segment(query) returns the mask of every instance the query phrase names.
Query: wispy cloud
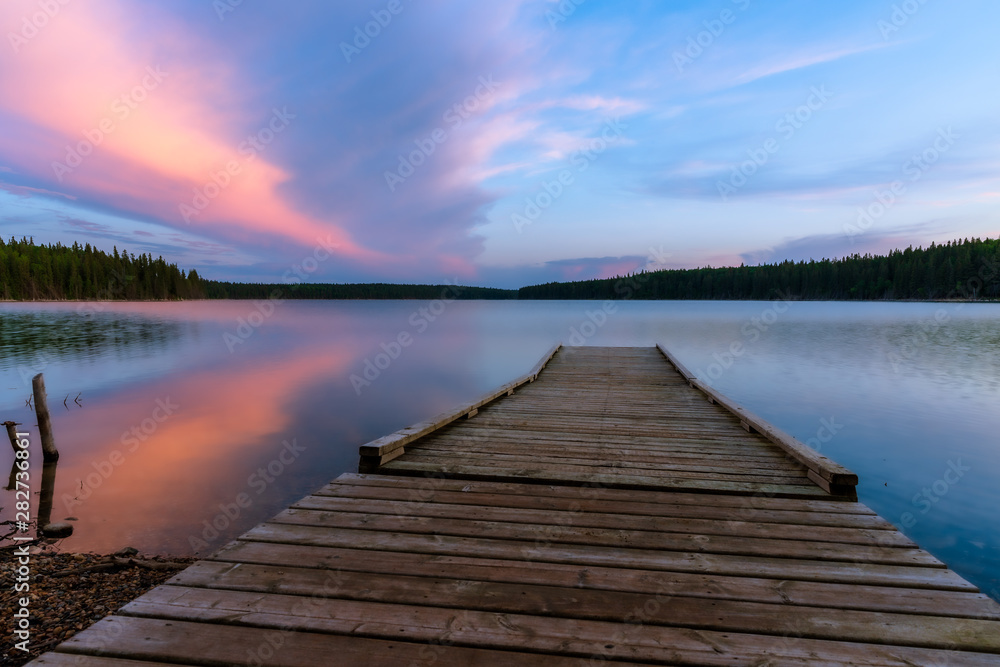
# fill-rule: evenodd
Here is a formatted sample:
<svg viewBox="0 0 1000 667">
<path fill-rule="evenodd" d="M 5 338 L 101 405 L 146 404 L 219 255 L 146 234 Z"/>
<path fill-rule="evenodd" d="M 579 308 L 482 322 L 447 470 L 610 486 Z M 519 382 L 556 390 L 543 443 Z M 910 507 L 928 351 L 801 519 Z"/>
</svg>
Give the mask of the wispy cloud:
<svg viewBox="0 0 1000 667">
<path fill-rule="evenodd" d="M 784 57 L 760 64 L 744 72 L 736 77 L 734 83 L 741 85 L 763 78 L 779 74 L 809 67 L 819 64 L 831 62 L 862 53 L 884 48 L 891 44 L 884 42 L 852 47 L 797 54 L 790 57 Z"/>
<path fill-rule="evenodd" d="M 628 115 L 648 109 L 648 105 L 637 100 L 624 99 L 618 96 L 612 97 L 607 97 L 600 95 L 573 95 L 562 98 L 546 100 L 530 106 L 527 110 L 540 110 L 560 108 L 584 111 L 598 111 L 608 114 Z"/>
<path fill-rule="evenodd" d="M 60 220 L 65 226 L 108 237 L 118 237 L 119 233 L 112 227 L 108 225 L 97 223 L 87 220 L 65 217 Z"/>
<path fill-rule="evenodd" d="M 49 197 L 58 197 L 70 200 L 77 200 L 76 196 L 70 195 L 65 193 L 49 190 L 42 188 L 38 188 L 7 183 L 0 181 L 0 190 L 2 190 L 21 197 L 28 197 L 32 195 L 39 195 Z"/>
</svg>

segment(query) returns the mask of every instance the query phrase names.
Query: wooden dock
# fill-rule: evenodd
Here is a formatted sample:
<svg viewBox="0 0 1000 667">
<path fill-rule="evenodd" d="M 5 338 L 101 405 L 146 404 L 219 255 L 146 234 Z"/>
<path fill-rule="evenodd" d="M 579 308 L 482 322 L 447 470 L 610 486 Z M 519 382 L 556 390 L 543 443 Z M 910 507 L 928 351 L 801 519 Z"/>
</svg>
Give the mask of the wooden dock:
<svg viewBox="0 0 1000 667">
<path fill-rule="evenodd" d="M 362 446 L 360 474 L 347 473 L 31 664 L 133 667 L 155 664 L 210 665 L 625 665 L 1000 665 L 1000 606 L 855 499 L 856 476 L 704 386 L 662 348 L 556 348 L 526 375 L 467 405 Z"/>
</svg>

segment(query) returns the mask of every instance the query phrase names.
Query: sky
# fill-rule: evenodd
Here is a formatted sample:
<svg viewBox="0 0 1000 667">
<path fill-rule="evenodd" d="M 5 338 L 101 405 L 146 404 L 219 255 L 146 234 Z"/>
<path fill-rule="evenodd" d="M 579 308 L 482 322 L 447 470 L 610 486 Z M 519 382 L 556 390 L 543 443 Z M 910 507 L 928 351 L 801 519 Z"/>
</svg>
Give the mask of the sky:
<svg viewBox="0 0 1000 667">
<path fill-rule="evenodd" d="M 638 270 L 832 258 L 1000 233 L 1000 93 L 998 82 L 1000 4 L 987 0 L 843 0 L 834 4 L 753 0 L 674 1 L 532 0 L 385 0 L 319 1 L 179 0 L 137 3 L 120 0 L 3 0 L 0 11 L 0 235 L 154 254 L 213 279 L 247 281 L 457 283 L 503 287 L 621 275 Z"/>
</svg>

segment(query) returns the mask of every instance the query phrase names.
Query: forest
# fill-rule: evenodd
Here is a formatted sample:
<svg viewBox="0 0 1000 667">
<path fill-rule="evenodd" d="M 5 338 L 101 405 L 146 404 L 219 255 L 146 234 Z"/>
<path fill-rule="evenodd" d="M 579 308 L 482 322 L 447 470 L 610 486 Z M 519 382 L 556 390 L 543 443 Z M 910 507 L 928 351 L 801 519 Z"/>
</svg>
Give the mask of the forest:
<svg viewBox="0 0 1000 667">
<path fill-rule="evenodd" d="M 190 299 L 261 299 L 273 296 L 283 299 L 516 299 L 517 290 L 451 285 L 354 284 L 297 283 L 286 284 L 238 283 L 207 280 L 200 277 L 195 269 L 187 273 L 162 258 L 153 259 L 149 254 L 130 255 L 125 249 L 120 254 L 115 246 L 111 255 L 90 245 L 39 245 L 27 238 L 5 242 L 0 237 L 0 300 L 167 300 Z"/>
<path fill-rule="evenodd" d="M 735 267 L 645 271 L 613 278 L 572 282 L 557 282 L 520 288 L 518 299 L 630 299 L 763 300 L 776 299 L 829 300 L 996 300 L 1000 294 L 1000 240 L 967 239 L 923 248 L 894 250 L 886 255 L 857 254 L 841 258 Z"/>
<path fill-rule="evenodd" d="M 971 239 L 893 251 L 885 255 L 857 254 L 842 258 L 731 267 L 644 271 L 612 278 L 572 282 L 555 282 L 513 290 L 451 285 L 286 283 L 279 284 L 226 282 L 203 279 L 194 269 L 188 272 L 149 254 L 131 254 L 114 248 L 111 254 L 88 245 L 35 244 L 32 239 L 0 241 L 0 300 L 167 300 L 190 299 L 431 299 L 641 299 L 762 300 L 775 299 L 834 300 L 995 300 L 1000 298 L 1000 239 Z"/>
<path fill-rule="evenodd" d="M 22 238 L 19 242 L 12 237 L 7 243 L 0 237 L 0 300 L 150 300 L 195 299 L 204 297 L 202 281 L 195 270 L 186 273 L 174 264 L 169 264 L 161 257 L 154 260 L 150 254 L 131 255 L 124 249 L 120 255 L 116 247 L 111 255 L 88 244 L 67 246 L 59 244 L 36 245 L 32 239 Z"/>
</svg>

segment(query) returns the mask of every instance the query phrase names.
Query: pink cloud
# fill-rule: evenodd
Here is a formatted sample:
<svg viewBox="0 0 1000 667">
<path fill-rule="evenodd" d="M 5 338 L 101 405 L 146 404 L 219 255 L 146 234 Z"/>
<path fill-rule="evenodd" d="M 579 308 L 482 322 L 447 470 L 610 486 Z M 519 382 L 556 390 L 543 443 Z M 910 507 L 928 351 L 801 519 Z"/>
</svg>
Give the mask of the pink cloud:
<svg viewBox="0 0 1000 667">
<path fill-rule="evenodd" d="M 270 160 L 266 150 L 240 150 L 242 138 L 232 127 L 250 128 L 248 132 L 281 141 L 270 113 L 256 123 L 235 109 L 247 84 L 219 58 L 191 47 L 192 34 L 165 16 L 149 19 L 150 7 L 139 8 L 114 0 L 93 0 L 87 4 L 68 4 L 0 67 L 0 109 L 28 123 L 47 139 L 46 147 L 17 137 L 0 137 L 0 145 L 22 171 L 49 180 L 58 177 L 63 188 L 183 227 L 185 205 L 191 225 L 229 235 L 284 237 L 304 245 L 315 245 L 318 239 L 330 239 L 343 255 L 369 263 L 385 257 L 358 245 L 336 220 L 318 220 L 292 207 L 280 191 L 294 176 Z M 12 16 L 32 15 L 38 4 L 30 0 L 6 0 L 5 12 Z M 91 143 L 97 146 L 75 167 L 63 146 L 71 145 L 88 152 Z M 156 34 L 140 33 L 134 11 L 144 13 L 143 23 L 158 25 Z M 216 190 L 212 174 L 224 173 L 228 164 L 232 169 L 226 186 Z M 219 104 L 219 100 L 234 100 L 232 109 Z M 282 130 L 295 121 L 285 118 Z"/>
</svg>

